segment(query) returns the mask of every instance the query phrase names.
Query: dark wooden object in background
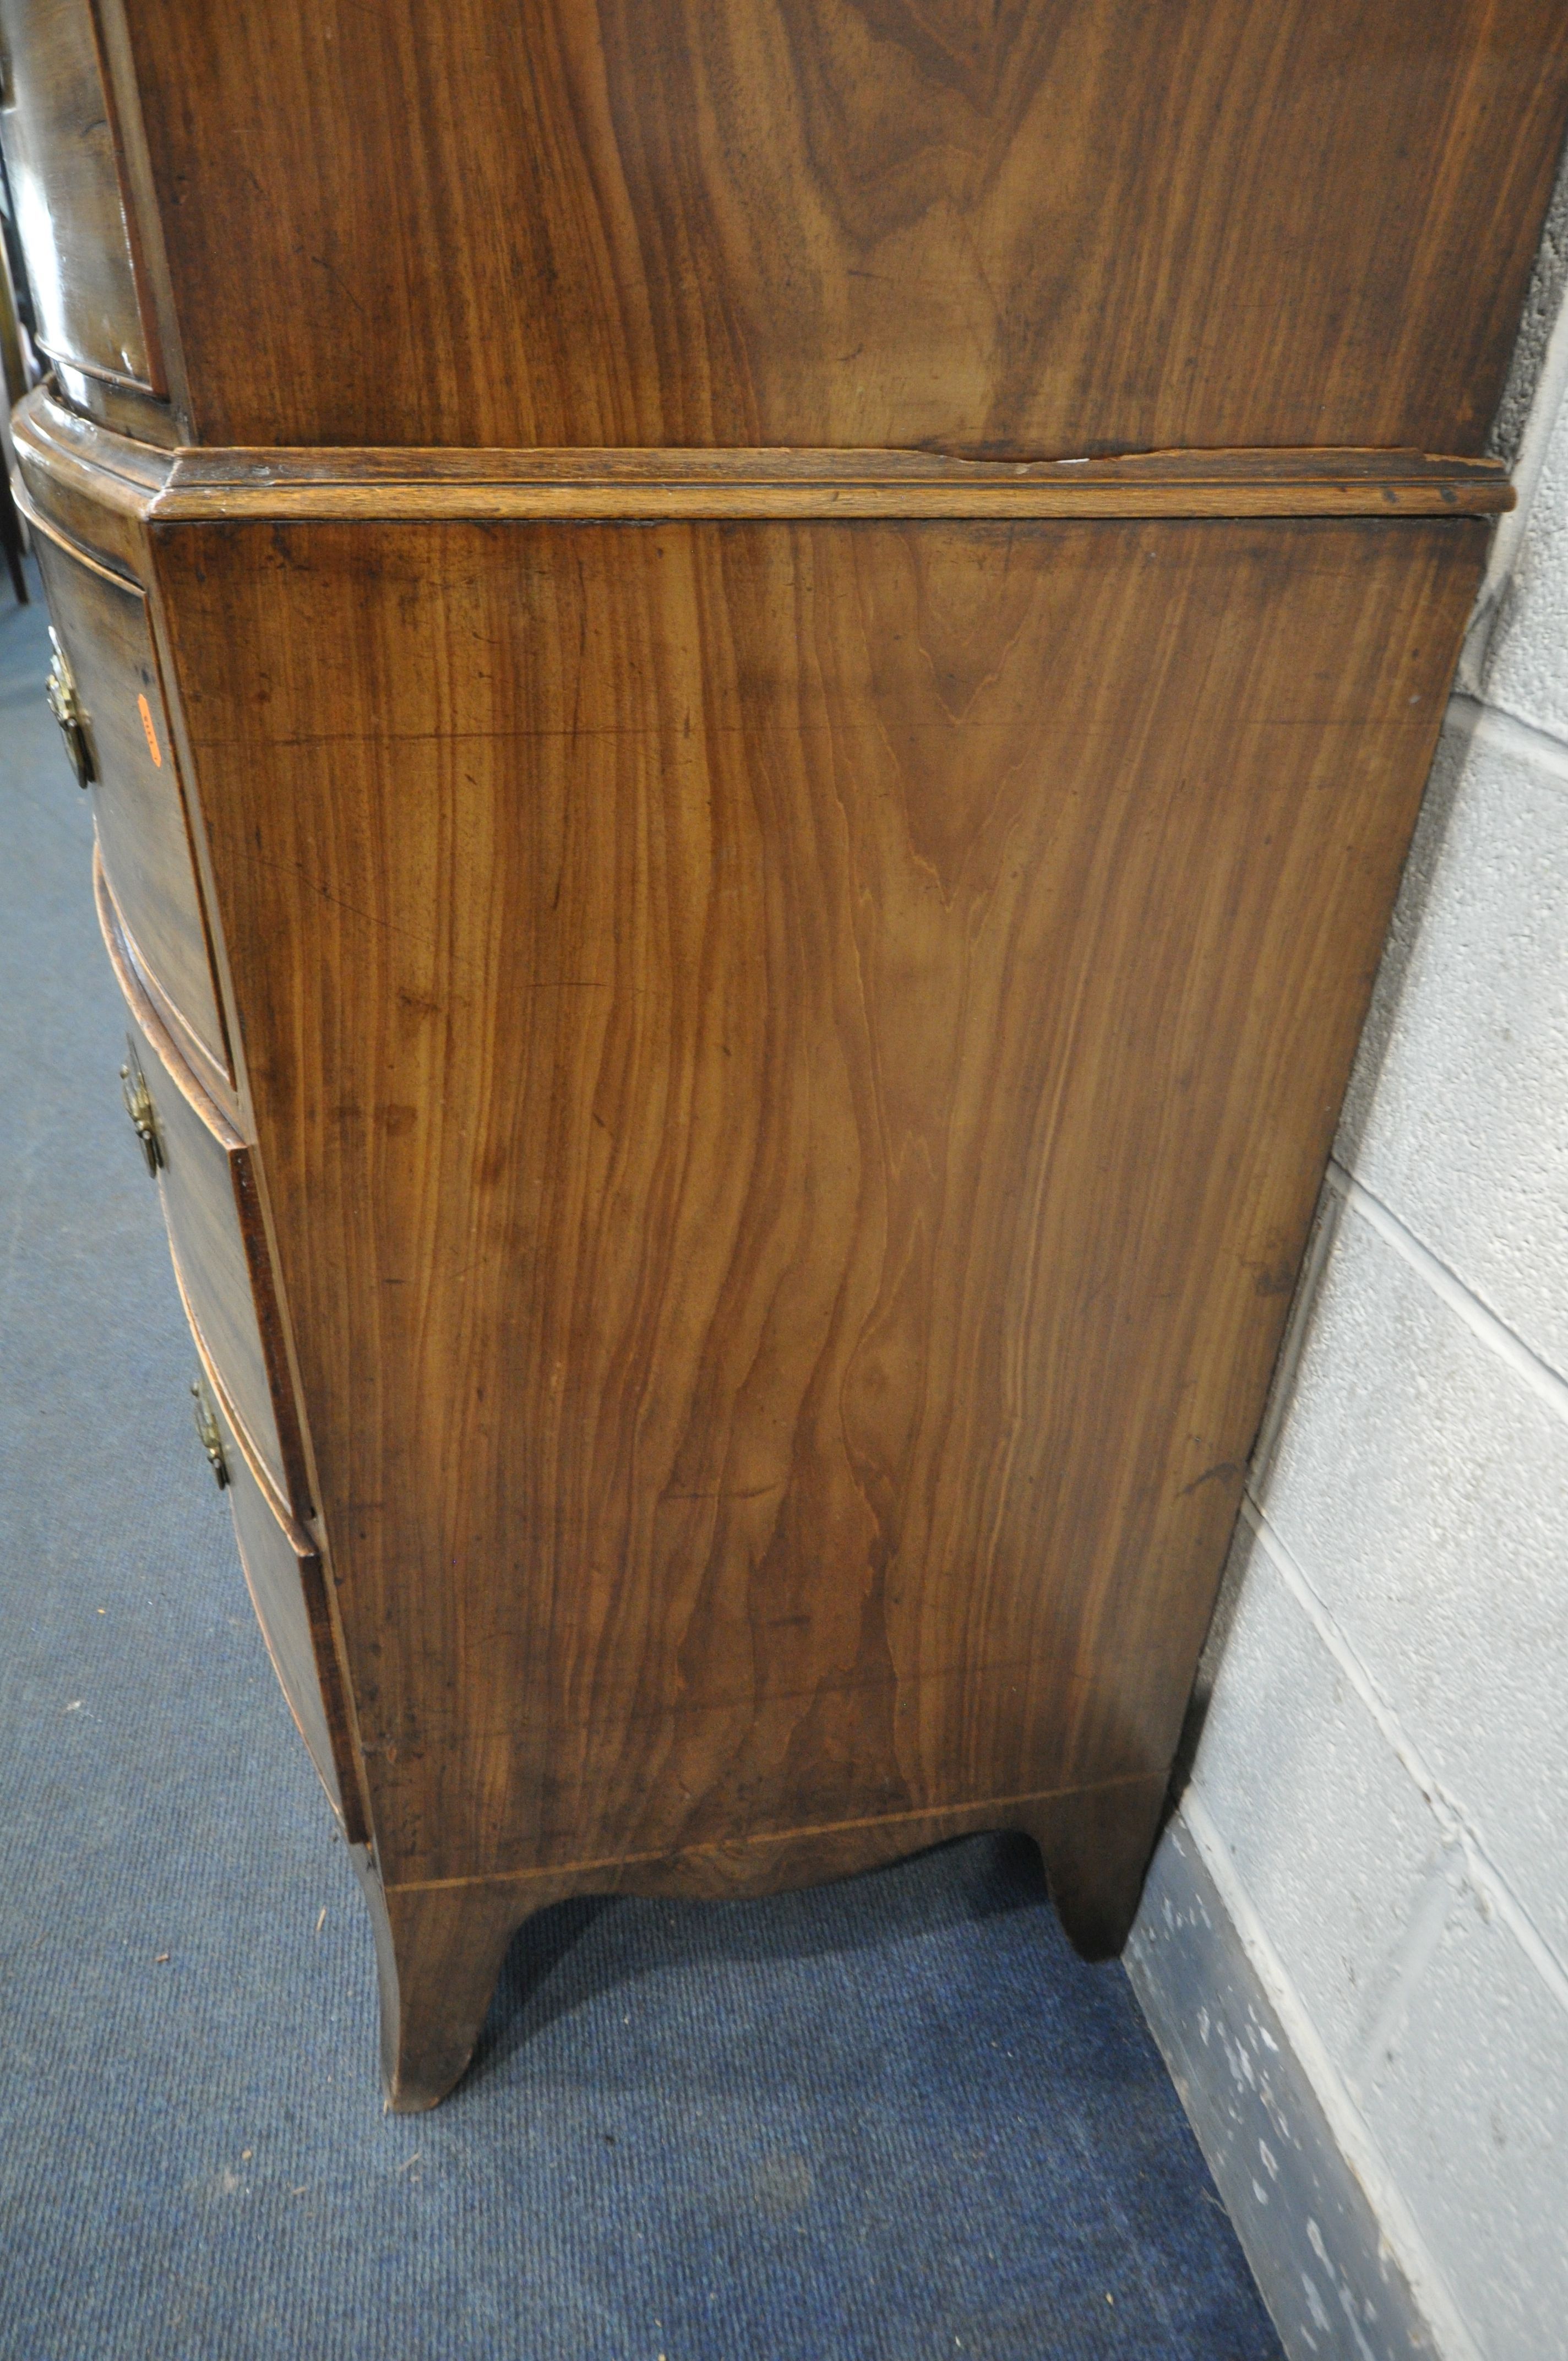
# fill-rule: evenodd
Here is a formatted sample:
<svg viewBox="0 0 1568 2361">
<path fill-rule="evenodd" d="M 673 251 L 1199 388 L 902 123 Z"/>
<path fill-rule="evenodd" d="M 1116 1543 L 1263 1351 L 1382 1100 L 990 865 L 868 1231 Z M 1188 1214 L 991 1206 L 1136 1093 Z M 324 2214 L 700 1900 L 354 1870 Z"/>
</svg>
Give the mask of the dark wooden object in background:
<svg viewBox="0 0 1568 2361">
<path fill-rule="evenodd" d="M 250 1582 L 280 1677 L 351 1840 L 376 1919 L 393 2103 L 429 2104 L 463 2070 L 510 1933 L 526 1912 L 578 1891 L 751 1892 L 851 1871 L 970 1828 L 1027 1828 L 1080 1947 L 1114 1949 L 1130 1919 L 1339 1103 L 1502 478 L 1475 455 L 1497 395 L 1568 102 L 1568 39 L 1546 0 L 1135 8 L 1124 0 L 1023 0 L 1012 10 L 733 0 L 718 6 L 197 10 L 188 0 L 0 0 L 18 71 L 6 142 L 43 193 L 30 232 L 61 287 L 109 289 L 146 357 L 115 376 L 81 301 L 63 307 L 59 385 L 17 413 L 18 464 L 94 748 L 104 928 L 141 1039 L 145 1112 Z M 118 215 L 66 137 L 99 76 Z"/>
<path fill-rule="evenodd" d="M 29 262 L 40 353 L 108 382 L 157 396 L 165 390 L 152 357 L 156 346 L 136 272 L 110 95 L 100 71 L 99 40 L 93 9 L 60 0 L 5 0 L 0 24 L 4 39 L 7 173 Z M 70 236 L 43 247 L 51 221 L 69 225 Z"/>
</svg>

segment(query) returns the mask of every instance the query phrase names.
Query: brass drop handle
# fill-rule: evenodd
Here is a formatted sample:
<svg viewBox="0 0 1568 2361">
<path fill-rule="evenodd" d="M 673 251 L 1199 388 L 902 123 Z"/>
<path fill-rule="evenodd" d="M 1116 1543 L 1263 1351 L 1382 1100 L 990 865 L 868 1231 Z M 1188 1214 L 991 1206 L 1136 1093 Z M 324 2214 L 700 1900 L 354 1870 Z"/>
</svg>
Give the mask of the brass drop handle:
<svg viewBox="0 0 1568 2361">
<path fill-rule="evenodd" d="M 192 1383 L 191 1390 L 194 1402 L 194 1420 L 198 1436 L 219 1490 L 229 1487 L 230 1477 L 215 1411 L 200 1379 Z"/>
<path fill-rule="evenodd" d="M 167 1161 L 152 1098 L 133 1044 L 128 1043 L 129 1061 L 120 1069 L 124 1104 L 141 1148 L 149 1175 L 155 1177 Z"/>
<path fill-rule="evenodd" d="M 84 789 L 93 784 L 96 776 L 86 716 L 67 656 L 55 631 L 49 631 L 53 652 L 45 697 L 64 738 L 68 756 L 80 786 Z"/>
</svg>

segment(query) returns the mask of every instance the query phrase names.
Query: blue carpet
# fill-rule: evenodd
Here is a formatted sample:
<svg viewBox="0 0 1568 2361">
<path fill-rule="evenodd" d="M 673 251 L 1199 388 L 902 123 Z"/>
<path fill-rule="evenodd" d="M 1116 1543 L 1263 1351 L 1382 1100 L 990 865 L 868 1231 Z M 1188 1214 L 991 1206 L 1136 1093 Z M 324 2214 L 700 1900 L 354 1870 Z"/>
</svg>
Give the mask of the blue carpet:
<svg viewBox="0 0 1568 2361">
<path fill-rule="evenodd" d="M 476 2070 L 436 2114 L 383 2117 L 376 2078 L 373 1960 L 367 1922 L 250 1617 L 225 1507 L 203 1465 L 185 1390 L 193 1370 L 150 1186 L 117 1101 L 124 1025 L 90 908 L 90 822 L 42 706 L 46 618 L 0 607 L 0 884 L 3 1397 L 0 1400 L 0 2352 L 19 2361 L 250 2361 L 250 2356 L 536 2361 L 1263 2361 L 1280 2350 L 1121 1970 L 1077 1963 L 1054 1924 L 1031 1849 L 1011 1839 L 976 1839 L 840 1886 L 756 1903 L 574 1902 L 540 1916 L 514 1946 Z"/>
</svg>

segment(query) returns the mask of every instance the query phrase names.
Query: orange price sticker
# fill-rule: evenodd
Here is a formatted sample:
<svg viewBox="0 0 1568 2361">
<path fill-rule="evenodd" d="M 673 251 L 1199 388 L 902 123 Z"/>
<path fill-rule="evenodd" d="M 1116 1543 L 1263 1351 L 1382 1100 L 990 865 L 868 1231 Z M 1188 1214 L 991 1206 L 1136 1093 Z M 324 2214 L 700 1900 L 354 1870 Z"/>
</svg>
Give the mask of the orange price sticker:
<svg viewBox="0 0 1568 2361">
<path fill-rule="evenodd" d="M 138 694 L 137 705 L 150 754 L 155 766 L 162 767 L 162 757 L 150 709 L 145 694 Z"/>
</svg>

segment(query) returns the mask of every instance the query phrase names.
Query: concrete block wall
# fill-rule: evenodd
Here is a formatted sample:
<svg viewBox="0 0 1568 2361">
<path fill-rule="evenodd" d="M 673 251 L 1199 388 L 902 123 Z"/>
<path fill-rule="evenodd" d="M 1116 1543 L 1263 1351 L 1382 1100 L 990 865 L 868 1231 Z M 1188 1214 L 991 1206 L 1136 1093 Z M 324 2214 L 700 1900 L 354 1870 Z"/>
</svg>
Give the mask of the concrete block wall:
<svg viewBox="0 0 1568 2361">
<path fill-rule="evenodd" d="M 1541 364 L 1516 468 L 1522 510 L 1501 529 L 1428 798 L 1338 1144 L 1310 1269 L 1255 1463 L 1205 1675 L 1201 1738 L 1128 1959 L 1293 2356 L 1416 2352 L 1520 2361 L 1568 2356 L 1568 327 L 1561 314 Z M 1338 2232 L 1293 2215 L 1268 2175 L 1285 2136 L 1348 2193 Z M 1216 2041 L 1178 1957 L 1184 1908 L 1228 1976 L 1248 1984 Z M 1275 2096 L 1246 2129 L 1253 2065 L 1285 2048 L 1311 2087 L 1314 2128 Z"/>
</svg>

